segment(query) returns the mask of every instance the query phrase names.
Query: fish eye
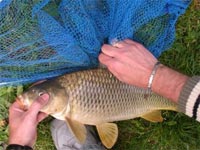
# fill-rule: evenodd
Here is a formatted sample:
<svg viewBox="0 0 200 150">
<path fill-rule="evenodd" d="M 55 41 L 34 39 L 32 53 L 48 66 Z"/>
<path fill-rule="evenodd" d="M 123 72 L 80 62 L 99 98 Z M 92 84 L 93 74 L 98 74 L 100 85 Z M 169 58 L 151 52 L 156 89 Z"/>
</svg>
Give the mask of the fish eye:
<svg viewBox="0 0 200 150">
<path fill-rule="evenodd" d="M 45 93 L 43 92 L 41 92 L 37 95 L 41 96 Z"/>
</svg>

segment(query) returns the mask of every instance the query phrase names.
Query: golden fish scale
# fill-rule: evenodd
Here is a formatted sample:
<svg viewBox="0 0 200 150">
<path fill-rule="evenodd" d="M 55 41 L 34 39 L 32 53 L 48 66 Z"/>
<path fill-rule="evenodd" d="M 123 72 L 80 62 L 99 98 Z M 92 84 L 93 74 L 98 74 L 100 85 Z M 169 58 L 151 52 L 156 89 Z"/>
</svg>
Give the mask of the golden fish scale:
<svg viewBox="0 0 200 150">
<path fill-rule="evenodd" d="M 66 93 L 68 93 L 70 109 L 70 115 L 71 119 L 77 120 L 81 123 L 86 124 L 90 124 L 94 125 L 102 123 L 129 119 L 133 118 L 138 117 L 153 110 L 162 109 L 168 109 L 170 108 L 175 109 L 176 105 L 168 100 L 162 97 L 155 94 L 149 94 L 149 96 L 146 96 L 147 90 L 133 86 L 123 83 L 115 78 L 112 74 L 107 71 L 107 69 L 94 69 L 92 70 L 82 71 L 66 75 L 59 78 L 58 79 L 61 85 L 66 88 Z"/>
</svg>

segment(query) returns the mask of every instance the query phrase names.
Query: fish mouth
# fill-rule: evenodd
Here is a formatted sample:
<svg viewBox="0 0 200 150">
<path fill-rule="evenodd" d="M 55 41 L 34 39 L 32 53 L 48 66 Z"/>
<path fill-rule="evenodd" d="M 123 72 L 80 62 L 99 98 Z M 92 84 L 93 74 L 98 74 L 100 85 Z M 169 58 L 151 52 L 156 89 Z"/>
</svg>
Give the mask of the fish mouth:
<svg viewBox="0 0 200 150">
<path fill-rule="evenodd" d="M 21 109 L 26 111 L 28 109 L 28 105 L 25 99 L 22 95 L 20 95 L 16 98 L 16 102 L 19 104 L 20 108 Z"/>
</svg>

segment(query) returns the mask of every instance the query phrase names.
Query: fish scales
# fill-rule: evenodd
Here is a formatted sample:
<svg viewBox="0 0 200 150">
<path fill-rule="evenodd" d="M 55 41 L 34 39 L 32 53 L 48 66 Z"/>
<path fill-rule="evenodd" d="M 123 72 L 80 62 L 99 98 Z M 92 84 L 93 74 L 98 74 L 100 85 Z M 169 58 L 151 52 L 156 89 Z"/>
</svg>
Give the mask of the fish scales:
<svg viewBox="0 0 200 150">
<path fill-rule="evenodd" d="M 95 69 L 91 70 L 83 71 L 70 74 L 57 78 L 59 84 L 66 89 L 66 93 L 68 93 L 68 102 L 70 106 L 70 117 L 84 124 L 90 124 L 94 125 L 99 124 L 105 122 L 110 122 L 129 119 L 142 116 L 142 114 L 150 112 L 153 110 L 170 108 L 177 107 L 173 103 L 166 99 L 153 93 L 146 96 L 148 90 L 123 83 L 117 79 L 106 69 Z"/>
</svg>

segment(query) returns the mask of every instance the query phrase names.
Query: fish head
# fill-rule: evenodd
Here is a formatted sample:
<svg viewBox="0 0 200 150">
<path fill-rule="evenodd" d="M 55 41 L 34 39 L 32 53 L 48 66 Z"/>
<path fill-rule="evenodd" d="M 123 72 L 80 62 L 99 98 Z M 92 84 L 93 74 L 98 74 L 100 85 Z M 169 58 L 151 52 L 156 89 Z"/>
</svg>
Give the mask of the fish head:
<svg viewBox="0 0 200 150">
<path fill-rule="evenodd" d="M 45 81 L 45 82 L 32 86 L 23 93 L 16 98 L 18 99 L 16 99 L 20 105 L 25 110 L 27 110 L 36 99 L 46 93 L 49 95 L 49 99 L 47 104 L 40 110 L 48 114 L 54 114 L 62 112 L 68 105 L 68 96 L 64 88 L 56 81 Z"/>
<path fill-rule="evenodd" d="M 29 88 L 29 89 L 17 97 L 17 101 L 20 105 L 21 106 L 22 106 L 24 110 L 27 110 L 35 100 L 37 100 L 38 97 L 41 96 L 46 93 L 48 94 L 50 92 L 48 92 L 44 89 L 37 86 L 36 86 Z"/>
</svg>

